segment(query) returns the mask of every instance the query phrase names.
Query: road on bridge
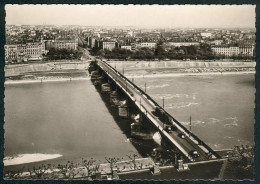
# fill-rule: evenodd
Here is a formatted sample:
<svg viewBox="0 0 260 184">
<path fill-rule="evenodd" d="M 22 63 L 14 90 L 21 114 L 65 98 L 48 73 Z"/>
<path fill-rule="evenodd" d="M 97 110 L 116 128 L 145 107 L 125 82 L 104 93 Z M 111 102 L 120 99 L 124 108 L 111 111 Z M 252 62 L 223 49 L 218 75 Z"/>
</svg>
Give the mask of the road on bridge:
<svg viewBox="0 0 260 184">
<path fill-rule="evenodd" d="M 201 161 L 208 160 L 208 156 L 206 152 L 189 138 L 189 136 L 185 136 L 185 138 L 180 138 L 182 137 L 178 134 L 182 133 L 179 129 L 175 131 L 169 132 L 164 131 L 163 129 L 164 125 L 162 121 L 160 121 L 157 117 L 152 114 L 152 112 L 154 109 L 154 105 L 143 95 L 127 81 L 120 76 L 117 72 L 112 69 L 103 61 L 98 60 L 98 63 L 103 69 L 105 71 L 118 83 L 131 94 L 131 96 L 135 98 L 137 102 L 142 104 L 142 107 L 146 110 L 149 115 L 149 119 L 153 118 L 157 123 L 161 127 L 158 129 L 162 132 L 159 133 L 167 134 L 171 137 L 188 153 L 189 153 L 194 150 L 195 150 L 199 153 L 199 157 L 197 158 L 192 158 L 196 161 Z"/>
</svg>

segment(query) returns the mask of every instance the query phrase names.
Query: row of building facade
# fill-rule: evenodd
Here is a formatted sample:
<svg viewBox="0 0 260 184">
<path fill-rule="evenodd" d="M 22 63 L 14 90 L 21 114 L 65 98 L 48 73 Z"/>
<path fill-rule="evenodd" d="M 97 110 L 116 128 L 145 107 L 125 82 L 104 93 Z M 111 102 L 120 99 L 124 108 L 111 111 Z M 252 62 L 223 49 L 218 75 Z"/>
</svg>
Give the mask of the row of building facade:
<svg viewBox="0 0 260 184">
<path fill-rule="evenodd" d="M 119 43 L 116 41 L 111 41 L 101 40 L 91 37 L 87 37 L 86 42 L 87 40 L 87 43 L 90 48 L 94 48 L 94 47 L 102 49 L 112 50 L 115 48 L 121 48 L 129 50 L 133 50 L 132 51 L 140 48 L 144 48 L 155 49 L 157 44 L 157 42 L 155 41 L 146 41 L 131 43 L 127 44 Z M 201 43 L 197 42 L 164 42 L 164 43 L 166 47 L 170 47 L 174 46 L 176 47 L 185 46 L 198 45 Z"/>
<path fill-rule="evenodd" d="M 240 56 L 253 57 L 254 55 L 254 47 L 253 45 L 249 45 L 231 46 L 229 47 L 227 46 L 216 45 L 211 47 L 214 54 L 218 56 L 230 57 L 233 56 Z M 155 49 L 157 43 L 155 42 L 146 42 L 132 43 L 127 45 L 121 44 L 119 44 L 115 41 L 106 41 L 94 40 L 96 41 L 91 43 L 93 44 L 90 44 L 90 47 L 97 47 L 101 49 L 113 50 L 115 48 L 121 48 L 129 50 L 135 50 L 139 48 L 143 48 L 145 47 L 151 49 Z M 201 43 L 197 42 L 164 42 L 165 47 L 172 47 L 189 46 L 193 45 L 197 46 Z"/>
<path fill-rule="evenodd" d="M 242 56 L 253 57 L 254 55 L 254 46 L 250 45 L 243 45 L 239 46 L 227 47 L 222 46 L 218 46 L 212 47 L 212 50 L 215 55 L 227 57 L 238 56 Z"/>
<path fill-rule="evenodd" d="M 76 39 L 74 40 L 41 40 L 40 42 L 36 42 L 23 44 L 19 44 L 5 45 L 5 60 L 6 62 L 11 61 L 18 61 L 37 60 L 41 60 L 43 56 L 44 55 L 48 53 L 48 52 L 51 48 L 62 49 L 69 49 L 76 50 L 78 46 L 78 40 Z"/>
</svg>

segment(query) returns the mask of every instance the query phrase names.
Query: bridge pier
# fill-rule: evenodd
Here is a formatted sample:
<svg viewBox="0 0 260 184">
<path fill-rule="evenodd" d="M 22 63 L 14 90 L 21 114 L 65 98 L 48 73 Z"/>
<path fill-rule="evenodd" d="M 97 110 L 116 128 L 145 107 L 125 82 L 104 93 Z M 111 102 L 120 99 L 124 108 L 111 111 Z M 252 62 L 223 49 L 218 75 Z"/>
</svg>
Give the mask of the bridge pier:
<svg viewBox="0 0 260 184">
<path fill-rule="evenodd" d="M 110 96 L 110 97 L 109 101 L 112 106 L 118 106 L 119 104 L 118 95 L 117 91 L 111 91 Z"/>
<path fill-rule="evenodd" d="M 119 117 L 124 118 L 128 118 L 129 116 L 129 110 L 127 102 L 127 100 L 122 101 L 118 102 L 121 104 L 118 106 L 118 113 Z"/>
<path fill-rule="evenodd" d="M 94 81 L 92 80 L 97 80 L 98 78 L 99 77 L 100 77 L 98 70 L 94 70 L 96 71 L 91 71 L 90 76 L 91 74 L 91 80 Z"/>
<path fill-rule="evenodd" d="M 101 93 L 110 93 L 111 89 L 111 87 L 109 83 L 103 83 L 105 84 L 101 84 Z"/>
<path fill-rule="evenodd" d="M 153 132 L 145 125 L 145 121 L 139 113 L 138 115 L 137 115 L 133 118 L 135 122 L 131 124 L 131 136 L 135 138 L 146 140 L 150 140 L 153 139 Z"/>
</svg>

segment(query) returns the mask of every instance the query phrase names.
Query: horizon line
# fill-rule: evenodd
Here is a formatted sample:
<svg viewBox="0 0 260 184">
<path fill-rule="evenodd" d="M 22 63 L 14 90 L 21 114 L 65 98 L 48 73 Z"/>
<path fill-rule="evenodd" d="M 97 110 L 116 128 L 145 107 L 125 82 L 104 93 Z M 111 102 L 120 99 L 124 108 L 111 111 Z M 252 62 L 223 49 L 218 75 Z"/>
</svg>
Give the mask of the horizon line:
<svg viewBox="0 0 260 184">
<path fill-rule="evenodd" d="M 233 26 L 229 27 L 225 26 L 207 27 L 203 27 L 189 26 L 186 27 L 182 26 L 173 27 L 167 26 L 146 26 L 128 25 L 94 25 L 88 25 L 70 24 L 61 24 L 63 25 L 56 24 L 58 25 L 52 24 L 6 24 L 8 23 L 4 24 L 9 26 L 13 25 L 20 26 L 75 26 L 92 27 L 125 27 L 142 28 L 149 28 L 172 29 L 177 29 L 182 28 L 180 29 L 187 28 L 185 29 L 190 28 L 203 29 L 207 29 L 226 28 L 224 29 L 230 28 L 234 28 L 232 29 L 239 28 L 245 28 L 256 29 L 256 27 L 242 26 Z"/>
</svg>

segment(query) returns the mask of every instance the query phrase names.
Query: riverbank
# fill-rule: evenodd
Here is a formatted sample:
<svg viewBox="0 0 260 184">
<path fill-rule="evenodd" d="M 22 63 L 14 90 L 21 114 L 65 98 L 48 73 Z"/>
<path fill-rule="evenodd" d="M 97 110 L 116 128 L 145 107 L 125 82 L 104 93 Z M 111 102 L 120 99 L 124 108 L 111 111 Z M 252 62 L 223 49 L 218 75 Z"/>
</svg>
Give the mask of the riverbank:
<svg viewBox="0 0 260 184">
<path fill-rule="evenodd" d="M 243 71 L 241 72 L 212 72 L 194 73 L 171 73 L 149 74 L 141 74 L 137 75 L 133 74 L 127 74 L 126 77 L 130 79 L 135 78 L 157 78 L 174 77 L 191 76 L 206 76 L 213 75 L 211 76 L 218 75 L 240 75 L 251 74 L 255 74 L 255 71 Z"/>
<path fill-rule="evenodd" d="M 125 74 L 126 77 L 131 80 L 133 79 L 144 78 L 158 78 L 173 77 L 192 76 L 207 76 L 236 75 L 240 75 L 255 74 L 255 71 L 241 71 L 237 72 L 212 72 L 192 73 L 161 73 L 145 74 L 141 74 L 129 73 Z M 11 84 L 16 84 L 35 83 L 55 82 L 78 81 L 87 80 L 90 80 L 90 76 L 85 76 L 83 77 L 39 77 L 32 79 L 24 79 L 6 80 L 5 83 L 6 85 Z"/>
<path fill-rule="evenodd" d="M 39 72 L 39 73 L 44 72 L 60 72 L 66 70 L 71 70 L 86 71 L 88 68 L 90 61 L 77 61 L 67 62 L 62 61 L 58 62 L 54 62 L 38 63 L 22 64 L 6 65 L 5 68 L 5 76 L 8 77 L 23 75 L 30 73 L 34 73 Z"/>
<path fill-rule="evenodd" d="M 90 80 L 90 77 L 80 77 L 76 78 L 59 78 L 45 79 L 47 78 L 42 79 L 26 80 L 11 80 L 5 81 L 5 84 L 19 84 L 32 83 L 36 83 L 51 82 L 60 82 L 65 81 L 63 82 L 68 81 L 75 81 Z"/>
<path fill-rule="evenodd" d="M 240 72 L 213 72 L 193 73 L 173 73 L 147 74 L 133 74 L 135 73 L 129 74 L 124 75 L 129 79 L 148 78 L 158 78 L 173 77 L 192 76 L 208 76 L 235 75 L 240 75 L 255 74 L 255 71 L 244 71 Z M 28 79 L 10 80 L 6 80 L 5 83 L 6 85 L 11 84 L 16 84 L 35 83 L 55 82 L 78 81 L 87 80 L 90 80 L 90 76 L 85 76 L 87 77 L 51 77 L 53 78 L 44 77 L 33 79 Z"/>
<path fill-rule="evenodd" d="M 33 154 L 22 154 L 12 157 L 5 157 L 3 161 L 5 166 L 15 165 L 24 164 L 32 163 L 37 162 L 48 160 L 49 160 L 53 159 L 58 158 L 63 156 L 59 154 L 45 154 L 35 153 Z"/>
</svg>

